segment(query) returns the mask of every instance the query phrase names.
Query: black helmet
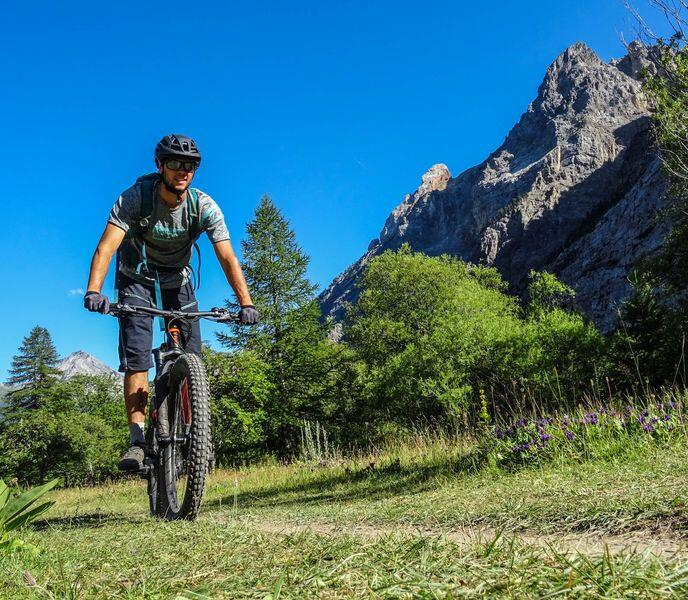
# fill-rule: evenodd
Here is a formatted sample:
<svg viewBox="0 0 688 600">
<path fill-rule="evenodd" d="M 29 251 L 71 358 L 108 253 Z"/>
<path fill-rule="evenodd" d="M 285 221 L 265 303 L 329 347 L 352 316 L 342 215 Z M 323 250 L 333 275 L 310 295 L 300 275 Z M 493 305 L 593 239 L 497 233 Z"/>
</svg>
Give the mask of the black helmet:
<svg viewBox="0 0 688 600">
<path fill-rule="evenodd" d="M 155 148 L 155 158 L 156 162 L 162 162 L 165 158 L 176 157 L 194 160 L 200 164 L 201 160 L 201 155 L 194 140 L 186 136 L 179 134 L 170 134 L 162 138 Z"/>
</svg>

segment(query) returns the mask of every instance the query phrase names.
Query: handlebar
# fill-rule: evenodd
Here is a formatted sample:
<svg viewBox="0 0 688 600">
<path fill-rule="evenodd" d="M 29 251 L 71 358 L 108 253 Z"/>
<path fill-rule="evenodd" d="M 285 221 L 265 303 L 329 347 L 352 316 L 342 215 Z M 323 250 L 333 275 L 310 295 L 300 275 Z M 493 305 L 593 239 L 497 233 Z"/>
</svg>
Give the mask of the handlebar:
<svg viewBox="0 0 688 600">
<path fill-rule="evenodd" d="M 119 317 L 135 314 L 142 314 L 170 318 L 193 319 L 204 318 L 219 322 L 239 322 L 239 315 L 222 308 L 213 308 L 208 311 L 187 312 L 180 310 L 163 310 L 152 307 L 144 306 L 138 306 L 121 303 L 111 303 L 108 314 Z"/>
</svg>

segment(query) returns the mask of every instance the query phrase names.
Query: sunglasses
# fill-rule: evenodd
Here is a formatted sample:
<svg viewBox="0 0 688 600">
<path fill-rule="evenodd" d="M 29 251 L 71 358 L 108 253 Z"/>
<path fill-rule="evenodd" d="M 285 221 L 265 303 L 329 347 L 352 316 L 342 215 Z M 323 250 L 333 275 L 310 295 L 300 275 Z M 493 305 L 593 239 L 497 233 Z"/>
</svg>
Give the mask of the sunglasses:
<svg viewBox="0 0 688 600">
<path fill-rule="evenodd" d="M 164 165 L 169 169 L 175 171 L 179 171 L 181 170 L 191 172 L 195 171 L 198 167 L 198 163 L 194 161 L 183 161 L 174 159 L 164 160 Z"/>
</svg>

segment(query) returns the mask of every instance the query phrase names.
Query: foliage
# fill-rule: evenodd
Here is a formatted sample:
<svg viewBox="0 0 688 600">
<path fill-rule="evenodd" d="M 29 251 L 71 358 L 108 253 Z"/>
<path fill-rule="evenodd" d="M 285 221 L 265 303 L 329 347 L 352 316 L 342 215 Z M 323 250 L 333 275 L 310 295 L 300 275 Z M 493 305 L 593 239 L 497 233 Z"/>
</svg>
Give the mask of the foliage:
<svg viewBox="0 0 688 600">
<path fill-rule="evenodd" d="M 37 484 L 56 477 L 61 478 L 66 485 L 97 482 L 116 472 L 116 462 L 121 442 L 115 432 L 97 416 L 73 413 L 55 413 L 44 408 L 28 411 L 4 427 L 0 439 L 0 476 L 15 477 L 23 484 Z"/>
<path fill-rule="evenodd" d="M 653 130 L 662 155 L 664 165 L 671 179 L 673 193 L 677 198 L 686 199 L 688 195 L 688 126 L 686 119 L 688 112 L 688 50 L 682 33 L 678 33 L 666 40 L 658 39 L 653 54 L 659 60 L 654 73 L 645 72 L 644 89 L 653 102 Z"/>
<path fill-rule="evenodd" d="M 19 349 L 19 353 L 13 357 L 9 373 L 8 384 L 22 386 L 7 395 L 9 411 L 25 408 L 34 408 L 38 405 L 41 390 L 48 386 L 52 376 L 61 373 L 56 367 L 58 360 L 58 356 L 50 334 L 46 328 L 36 325 L 24 339 Z"/>
<path fill-rule="evenodd" d="M 36 392 L 37 408 L 25 408 L 13 411 L 3 423 L 0 432 L 0 476 L 17 479 L 24 484 L 41 483 L 50 477 L 60 477 L 64 484 L 71 485 L 96 482 L 117 473 L 116 458 L 128 444 L 128 434 L 126 414 L 122 407 L 120 383 L 109 378 L 93 376 L 79 376 L 66 381 L 48 379 Z"/>
<path fill-rule="evenodd" d="M 257 326 L 248 328 L 234 325 L 230 335 L 222 334 L 218 337 L 227 347 L 253 350 L 277 362 L 281 349 L 280 343 L 290 331 L 304 321 L 309 325 L 312 318 L 311 306 L 316 287 L 309 282 L 306 276 L 309 258 L 297 244 L 294 231 L 269 196 L 263 196 L 255 212 L 254 218 L 247 226 L 247 237 L 242 241 L 243 271 L 255 305 L 261 315 L 261 321 Z M 238 303 L 227 300 L 229 309 L 239 310 Z"/>
<path fill-rule="evenodd" d="M 359 303 L 350 313 L 346 337 L 366 365 L 362 377 L 366 384 L 359 410 L 370 423 L 458 422 L 466 425 L 481 412 L 480 390 L 488 391 L 493 409 L 514 407 L 524 399 L 565 403 L 595 376 L 593 363 L 604 357 L 605 348 L 602 336 L 579 315 L 568 313 L 554 305 L 550 298 L 568 290 L 551 276 L 534 278 L 533 301 L 524 318 L 515 299 L 504 294 L 498 272 L 481 267 L 477 269 L 449 256 L 429 257 L 404 247 L 397 252 L 387 252 L 373 259 L 363 275 Z"/>
<path fill-rule="evenodd" d="M 539 463 L 565 457 L 569 460 L 614 459 L 623 456 L 626 448 L 633 448 L 633 438 L 646 443 L 663 443 L 672 435 L 683 435 L 685 428 L 685 395 L 666 390 L 660 400 L 650 396 L 648 406 L 607 404 L 593 408 L 578 407 L 572 414 L 555 413 L 531 418 L 521 418 L 506 426 L 495 426 L 490 434 L 482 438 L 483 448 L 493 461 L 508 467 Z"/>
<path fill-rule="evenodd" d="M 211 391 L 211 420 L 214 448 L 217 461 L 221 464 L 227 465 L 255 458 L 261 454 L 268 436 L 270 425 L 267 412 L 271 399 L 274 395 L 274 386 L 269 377 L 269 365 L 252 351 L 225 353 L 216 352 L 208 348 L 204 348 L 203 355 Z"/>
<path fill-rule="evenodd" d="M 531 270 L 529 275 L 530 281 L 528 292 L 529 297 L 528 308 L 531 314 L 536 315 L 541 315 L 558 308 L 565 310 L 571 308 L 575 297 L 575 291 L 571 288 L 556 278 L 556 276 L 547 272 L 538 272 Z"/>
<path fill-rule="evenodd" d="M 253 301 L 261 314 L 261 323 L 255 327 L 233 326 L 230 334 L 220 334 L 219 339 L 228 348 L 252 353 L 245 360 L 247 364 L 260 365 L 260 370 L 270 385 L 257 391 L 261 398 L 260 413 L 256 413 L 263 434 L 253 437 L 255 444 L 261 439 L 268 450 L 284 455 L 293 455 L 298 451 L 299 425 L 302 419 L 318 419 L 333 401 L 332 394 L 339 394 L 346 386 L 338 375 L 348 376 L 350 372 L 343 360 L 346 354 L 326 340 L 326 327 L 321 321 L 321 314 L 314 296 L 316 287 L 306 277 L 309 258 L 297 244 L 294 232 L 270 198 L 266 196 L 261 199 L 253 220 L 247 227 L 247 237 L 242 243 L 244 261 L 243 266 Z M 236 310 L 236 304 L 227 301 L 227 306 Z M 238 358 L 231 358 L 229 363 L 236 364 Z"/>
<path fill-rule="evenodd" d="M 628 385 L 639 395 L 666 384 L 672 384 L 678 382 L 686 383 L 683 366 L 685 335 L 685 321 L 679 311 L 667 305 L 665 292 L 645 273 L 634 272 L 630 279 L 633 286 L 633 294 L 619 306 L 616 329 L 612 339 L 615 379 Z"/>
<path fill-rule="evenodd" d="M 13 498 L 10 488 L 0 478 L 0 555 L 12 552 L 16 548 L 24 545 L 20 540 L 11 537 L 10 533 L 15 530 L 32 522 L 52 506 L 54 502 L 43 502 L 38 505 L 34 504 L 40 499 L 58 483 L 57 478 L 41 486 L 25 491 Z"/>
<path fill-rule="evenodd" d="M 682 16 L 665 7 L 663 11 L 672 24 L 676 33 L 668 39 L 654 39 L 653 55 L 658 63 L 652 73 L 645 72 L 644 89 L 652 104 L 653 131 L 665 171 L 668 176 L 673 204 L 664 216 L 672 223 L 672 229 L 658 253 L 645 261 L 644 266 L 667 294 L 688 289 L 688 277 L 685 269 L 675 266 L 686 264 L 688 257 L 688 52 L 683 31 L 685 23 Z M 662 5 L 664 0 L 659 0 L 658 5 Z"/>
</svg>

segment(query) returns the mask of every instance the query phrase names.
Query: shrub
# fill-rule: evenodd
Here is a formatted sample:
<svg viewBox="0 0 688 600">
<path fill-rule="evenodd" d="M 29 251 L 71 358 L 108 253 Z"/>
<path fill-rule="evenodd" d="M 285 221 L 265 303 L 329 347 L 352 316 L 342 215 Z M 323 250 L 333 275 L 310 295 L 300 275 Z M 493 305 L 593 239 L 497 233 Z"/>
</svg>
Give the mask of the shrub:
<svg viewBox="0 0 688 600">
<path fill-rule="evenodd" d="M 61 478 L 66 485 L 96 482 L 115 472 L 118 453 L 118 441 L 111 428 L 99 417 L 87 414 L 67 413 L 54 413 L 46 409 L 36 409 L 24 413 L 6 426 L 0 438 L 0 475 L 7 477 L 17 477 L 22 484 L 43 483 L 46 479 Z"/>
<path fill-rule="evenodd" d="M 408 425 L 422 421 L 469 424 L 481 412 L 481 389 L 488 397 L 493 410 L 511 409 L 527 400 L 536 404 L 546 401 L 554 406 L 574 402 L 581 389 L 601 375 L 594 370 L 606 361 L 606 345 L 600 333 L 579 315 L 560 308 L 561 299 L 571 297 L 572 291 L 549 274 L 534 275 L 530 304 L 524 312 L 515 298 L 508 296 L 497 271 L 483 267 L 473 267 L 449 256 L 431 257 L 412 252 L 406 245 L 397 252 L 386 252 L 372 260 L 363 276 L 359 302 L 349 313 L 347 338 L 365 364 L 363 372 L 364 394 L 360 408 L 375 425 L 391 422 Z"/>
<path fill-rule="evenodd" d="M 211 422 L 216 460 L 223 465 L 254 458 L 265 450 L 265 442 L 268 436 L 269 423 L 266 408 L 274 392 L 274 387 L 268 376 L 269 366 L 255 354 L 249 351 L 230 353 L 221 353 L 205 348 L 203 353 L 211 391 Z"/>
</svg>

